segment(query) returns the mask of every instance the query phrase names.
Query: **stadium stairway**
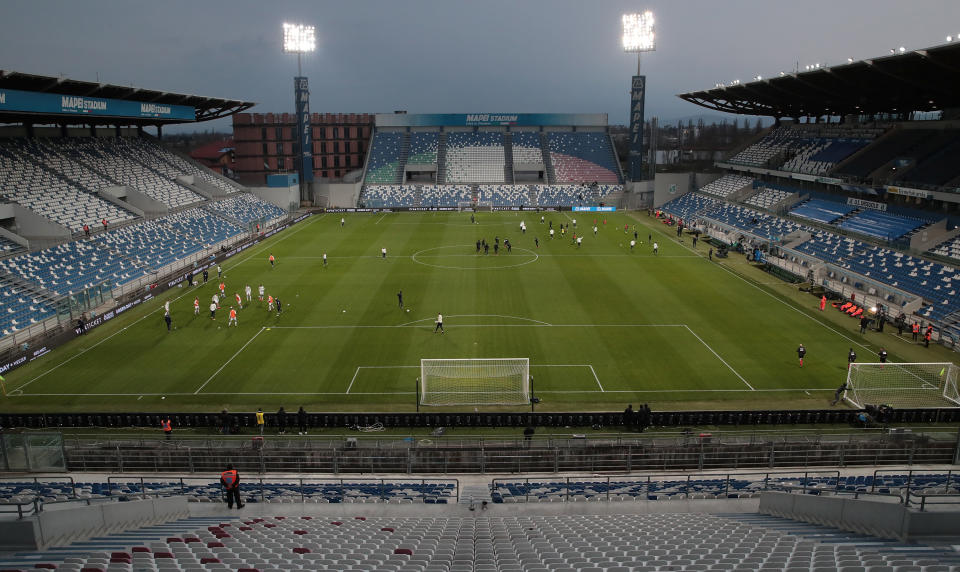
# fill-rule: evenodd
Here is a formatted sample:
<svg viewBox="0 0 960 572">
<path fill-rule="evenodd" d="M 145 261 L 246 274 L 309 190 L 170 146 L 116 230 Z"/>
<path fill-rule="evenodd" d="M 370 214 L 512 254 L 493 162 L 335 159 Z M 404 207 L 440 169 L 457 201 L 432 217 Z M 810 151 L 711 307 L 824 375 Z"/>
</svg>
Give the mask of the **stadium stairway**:
<svg viewBox="0 0 960 572">
<path fill-rule="evenodd" d="M 504 150 L 505 154 L 504 173 L 504 184 L 514 184 L 513 157 L 513 140 L 512 133 L 508 131 L 504 133 Z"/>
<path fill-rule="evenodd" d="M 490 488 L 489 484 L 482 483 L 464 485 L 460 493 L 459 503 L 468 505 L 479 504 L 483 502 L 492 503 Z"/>
<path fill-rule="evenodd" d="M 86 559 L 92 554 L 103 553 L 108 555 L 115 552 L 125 552 L 132 547 L 145 546 L 151 542 L 164 542 L 169 538 L 181 536 L 185 529 L 205 528 L 209 526 L 216 526 L 223 522 L 224 516 L 193 516 L 158 524 L 145 526 L 107 535 L 93 537 L 60 546 L 56 546 L 38 551 L 17 552 L 0 555 L 0 569 L 14 569 L 43 568 L 42 564 L 58 564 L 71 559 Z"/>
<path fill-rule="evenodd" d="M 447 135 L 445 131 L 441 131 L 438 138 L 437 161 L 436 184 L 441 185 L 446 183 L 446 159 L 447 139 Z"/>
<path fill-rule="evenodd" d="M 549 151 L 549 140 L 546 132 L 540 132 L 540 144 L 544 162 L 545 173 L 548 184 L 555 184 L 555 173 Z M 530 204 L 537 204 L 533 200 Z"/>
<path fill-rule="evenodd" d="M 900 560 L 904 561 L 902 565 L 917 565 L 920 559 L 930 566 L 948 566 L 953 570 L 960 565 L 960 553 L 949 547 L 904 542 L 860 533 L 849 532 L 833 527 L 797 521 L 781 517 L 763 514 L 739 513 L 725 514 L 721 513 L 714 516 L 746 524 L 752 527 L 789 534 L 810 542 L 834 547 L 838 549 L 843 547 L 856 548 L 861 554 L 861 558 L 867 561 L 874 559 L 885 561 L 881 565 L 888 565 L 893 561 Z"/>
</svg>

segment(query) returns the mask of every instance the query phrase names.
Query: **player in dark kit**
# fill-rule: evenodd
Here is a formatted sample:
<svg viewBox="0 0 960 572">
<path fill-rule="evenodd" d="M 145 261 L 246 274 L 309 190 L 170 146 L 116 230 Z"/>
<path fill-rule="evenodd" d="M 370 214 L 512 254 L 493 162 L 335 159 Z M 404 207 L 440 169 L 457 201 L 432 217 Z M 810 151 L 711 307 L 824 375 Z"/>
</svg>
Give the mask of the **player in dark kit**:
<svg viewBox="0 0 960 572">
<path fill-rule="evenodd" d="M 857 356 L 856 354 L 852 348 L 849 349 L 848 358 L 848 369 L 850 369 L 852 363 L 856 362 Z"/>
<path fill-rule="evenodd" d="M 403 309 L 403 299 L 402 290 L 399 290 L 397 294 L 398 300 L 399 308 Z"/>
<path fill-rule="evenodd" d="M 887 360 L 888 354 L 888 352 L 883 348 L 881 348 L 878 353 L 878 357 L 881 364 L 885 364 Z"/>
<path fill-rule="evenodd" d="M 796 351 L 797 351 L 799 362 L 800 367 L 804 366 L 803 365 L 803 360 L 806 353 L 806 350 L 802 343 L 800 344 Z"/>
</svg>

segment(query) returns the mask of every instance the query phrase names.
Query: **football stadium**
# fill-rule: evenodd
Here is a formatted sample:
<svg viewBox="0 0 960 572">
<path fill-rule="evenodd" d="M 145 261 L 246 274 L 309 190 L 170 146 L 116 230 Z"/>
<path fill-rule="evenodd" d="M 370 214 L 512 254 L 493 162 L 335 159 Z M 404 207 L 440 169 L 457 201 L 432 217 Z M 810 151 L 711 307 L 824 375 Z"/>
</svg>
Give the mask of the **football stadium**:
<svg viewBox="0 0 960 572">
<path fill-rule="evenodd" d="M 293 85 L 270 86 L 295 105 L 269 110 L 241 87 L 232 99 L 163 89 L 22 71 L 0 71 L 0 570 L 340 570 L 410 572 L 741 570 L 929 572 L 960 570 L 959 369 L 960 262 L 960 37 L 878 53 L 722 83 L 697 70 L 698 89 L 667 86 L 685 109 L 744 122 L 739 136 L 716 145 L 690 143 L 709 130 L 702 121 L 659 121 L 654 88 L 664 80 L 644 67 L 662 51 L 653 10 L 623 13 L 616 39 L 637 68 L 621 77 L 627 122 L 601 104 L 584 109 L 580 100 L 503 109 L 410 105 L 412 112 L 315 111 L 331 78 L 308 77 L 310 60 L 334 51 L 310 18 L 276 26 L 286 64 L 298 59 Z M 368 76 L 384 110 L 430 98 L 427 92 L 398 93 Z M 233 135 L 184 148 L 177 141 L 225 124 Z M 416 76 L 423 62 L 399 62 Z"/>
</svg>

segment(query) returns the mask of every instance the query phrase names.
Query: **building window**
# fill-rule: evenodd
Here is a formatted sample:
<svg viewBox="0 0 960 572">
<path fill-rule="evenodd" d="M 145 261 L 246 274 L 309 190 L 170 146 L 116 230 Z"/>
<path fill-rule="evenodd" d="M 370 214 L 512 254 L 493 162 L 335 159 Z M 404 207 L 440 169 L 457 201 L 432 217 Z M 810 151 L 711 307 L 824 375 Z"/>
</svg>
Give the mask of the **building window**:
<svg viewBox="0 0 960 572">
<path fill-rule="evenodd" d="M 335 139 L 339 139 L 340 137 L 340 128 L 338 127 L 334 127 L 333 130 L 333 138 Z"/>
<path fill-rule="evenodd" d="M 262 154 L 264 157 L 265 158 L 268 154 L 268 147 L 267 143 L 263 143 L 262 146 Z"/>
<path fill-rule="evenodd" d="M 286 167 L 285 158 L 281 157 L 277 159 L 277 169 L 280 170 L 284 170 Z"/>
<path fill-rule="evenodd" d="M 267 138 L 267 132 L 266 127 L 262 127 L 261 130 L 261 140 L 266 140 Z"/>
<path fill-rule="evenodd" d="M 276 154 L 279 155 L 284 155 L 283 148 L 283 144 L 279 142 L 277 143 L 276 144 Z"/>
</svg>

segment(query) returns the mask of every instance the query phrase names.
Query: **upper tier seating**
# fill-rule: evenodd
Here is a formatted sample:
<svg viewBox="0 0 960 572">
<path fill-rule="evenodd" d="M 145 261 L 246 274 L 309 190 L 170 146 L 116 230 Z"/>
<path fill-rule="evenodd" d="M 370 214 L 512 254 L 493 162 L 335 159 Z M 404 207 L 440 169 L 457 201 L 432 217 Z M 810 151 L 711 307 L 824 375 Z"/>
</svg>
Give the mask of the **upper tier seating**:
<svg viewBox="0 0 960 572">
<path fill-rule="evenodd" d="M 84 163 L 113 179 L 161 202 L 170 208 L 175 209 L 200 202 L 204 198 L 189 189 L 177 183 L 168 175 L 163 175 L 145 166 L 135 159 L 120 152 L 117 146 L 122 145 L 110 140 L 85 138 L 87 139 L 64 139 L 60 141 L 68 151 L 75 151 Z"/>
<path fill-rule="evenodd" d="M 400 169 L 401 150 L 404 134 L 396 132 L 377 132 L 374 137 L 369 156 L 365 183 L 384 183 L 389 184 L 402 182 L 402 173 Z"/>
<path fill-rule="evenodd" d="M 446 165 L 446 181 L 450 183 L 505 183 L 505 152 L 502 132 L 449 132 L 447 136 Z"/>
<path fill-rule="evenodd" d="M 535 164 L 544 165 L 544 161 L 539 132 L 519 131 L 512 133 L 513 164 Z"/>
<path fill-rule="evenodd" d="M 439 132 L 431 131 L 433 132 L 413 132 L 410 136 L 410 148 L 409 155 L 406 162 L 408 165 L 419 164 L 433 165 L 437 163 L 438 150 L 439 146 Z"/>
<path fill-rule="evenodd" d="M 360 203 L 368 208 L 386 208 L 409 207 L 416 206 L 416 196 L 413 187 L 396 185 L 366 185 L 361 192 Z"/>
<path fill-rule="evenodd" d="M 730 158 L 729 163 L 751 166 L 767 167 L 772 159 L 781 155 L 794 146 L 797 142 L 792 136 L 788 127 L 782 127 L 772 131 L 755 143 L 749 146 Z"/>
<path fill-rule="evenodd" d="M 857 208 L 847 204 L 834 201 L 819 199 L 811 199 L 799 203 L 790 210 L 790 214 L 800 217 L 826 223 L 831 223 L 850 213 Z"/>
<path fill-rule="evenodd" d="M 761 186 L 757 188 L 757 192 L 744 201 L 747 204 L 768 210 L 785 199 L 792 194 L 791 192 L 775 188 Z"/>
<path fill-rule="evenodd" d="M 756 142 L 730 158 L 729 162 L 742 165 L 777 168 L 781 170 L 816 175 L 825 174 L 837 164 L 871 143 L 873 139 L 881 130 L 824 126 L 804 125 L 800 126 L 786 126 L 775 129 Z M 785 159 L 782 164 L 777 165 L 780 159 Z"/>
<path fill-rule="evenodd" d="M 894 240 L 913 232 L 929 223 L 929 221 L 894 214 L 886 212 L 867 209 L 863 209 L 855 215 L 840 222 L 838 226 L 845 229 L 887 240 Z"/>
<path fill-rule="evenodd" d="M 260 222 L 262 226 L 272 225 L 288 214 L 284 210 L 249 193 L 242 193 L 226 199 L 209 203 L 205 207 L 210 210 L 242 223 L 248 223 Z"/>
<path fill-rule="evenodd" d="M 94 286 L 106 283 L 111 287 L 125 283 L 140 277 L 146 273 L 144 269 L 135 266 L 117 255 L 97 247 L 96 243 L 89 241 L 79 241 L 58 245 L 41 251 L 20 255 L 0 261 L 0 267 L 27 280 L 37 283 L 50 290 L 62 295 L 72 294 Z"/>
<path fill-rule="evenodd" d="M 93 193 L 118 184 L 84 165 L 73 153 L 69 153 L 58 143 L 59 139 L 36 139 L 18 140 L 24 150 L 36 161 L 53 170 L 74 182 L 87 191 Z"/>
<path fill-rule="evenodd" d="M 813 138 L 801 140 L 792 150 L 793 156 L 782 165 L 781 169 L 785 171 L 816 175 L 824 175 L 838 163 L 871 143 L 871 139 L 844 139 Z"/>
<path fill-rule="evenodd" d="M 922 186 L 942 186 L 960 178 L 960 135 L 955 130 L 953 141 L 936 150 L 928 157 L 920 159 L 914 168 L 908 170 L 899 178 L 908 183 L 918 184 Z"/>
<path fill-rule="evenodd" d="M 957 138 L 957 131 L 951 131 L 920 129 L 899 129 L 871 145 L 836 171 L 836 173 L 861 178 L 865 178 L 878 169 L 896 159 L 918 157 L 917 153 L 927 154 L 942 148 Z"/>
<path fill-rule="evenodd" d="M 753 177 L 732 174 L 727 174 L 707 184 L 700 189 L 701 192 L 724 198 L 737 191 L 753 183 Z"/>
<path fill-rule="evenodd" d="M 105 218 L 110 224 L 135 219 L 136 215 L 80 188 L 66 179 L 57 175 L 33 162 L 29 157 L 27 147 L 9 143 L 0 156 L 0 195 L 9 201 L 17 203 L 75 232 L 81 231 L 84 224 L 94 225 Z"/>
<path fill-rule="evenodd" d="M 607 133 L 597 132 L 548 132 L 549 150 L 556 183 L 603 183 L 616 184 L 621 183 L 615 153 Z"/>
<path fill-rule="evenodd" d="M 424 207 L 455 207 L 462 203 L 470 203 L 472 200 L 472 193 L 470 185 L 424 185 L 420 187 L 421 191 L 421 196 L 420 205 Z"/>
<path fill-rule="evenodd" d="M 172 166 L 175 171 L 176 175 L 192 175 L 211 185 L 220 189 L 226 193 L 232 193 L 242 190 L 241 186 L 229 180 L 219 176 L 209 169 L 186 159 L 164 148 L 160 145 L 145 139 L 126 139 L 125 144 L 131 148 L 138 149 L 143 153 L 150 155 Z"/>
</svg>

